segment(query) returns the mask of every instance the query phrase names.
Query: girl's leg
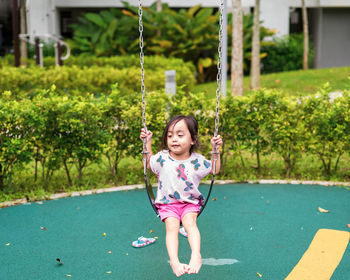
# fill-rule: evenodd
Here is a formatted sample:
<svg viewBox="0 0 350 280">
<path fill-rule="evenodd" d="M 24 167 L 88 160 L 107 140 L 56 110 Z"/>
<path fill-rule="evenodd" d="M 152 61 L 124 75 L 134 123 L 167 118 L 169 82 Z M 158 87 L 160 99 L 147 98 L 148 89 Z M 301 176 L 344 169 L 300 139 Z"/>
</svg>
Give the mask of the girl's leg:
<svg viewBox="0 0 350 280">
<path fill-rule="evenodd" d="M 191 256 L 191 258 L 187 272 L 189 274 L 194 273 L 198 273 L 200 269 L 202 264 L 202 260 L 200 252 L 200 246 L 201 240 L 200 233 L 198 229 L 196 221 L 197 219 L 198 213 L 191 212 L 186 214 L 185 214 L 182 220 L 182 223 L 185 229 L 188 234 L 188 240 L 192 251 Z"/>
<path fill-rule="evenodd" d="M 166 245 L 170 261 L 170 264 L 175 275 L 178 277 L 182 275 L 186 272 L 187 266 L 179 261 L 178 254 L 178 233 L 180 225 L 180 221 L 176 218 L 172 217 L 169 217 L 165 219 L 166 229 Z"/>
</svg>

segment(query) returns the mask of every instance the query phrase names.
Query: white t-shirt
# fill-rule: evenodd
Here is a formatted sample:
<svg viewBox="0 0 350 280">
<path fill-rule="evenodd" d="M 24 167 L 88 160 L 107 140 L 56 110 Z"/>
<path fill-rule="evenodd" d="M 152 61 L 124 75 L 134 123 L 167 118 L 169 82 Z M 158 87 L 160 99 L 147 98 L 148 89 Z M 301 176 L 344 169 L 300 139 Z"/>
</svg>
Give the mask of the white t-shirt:
<svg viewBox="0 0 350 280">
<path fill-rule="evenodd" d="M 192 153 L 188 159 L 184 160 L 177 160 L 171 157 L 168 150 L 163 150 L 154 155 L 151 156 L 150 163 L 151 170 L 158 176 L 158 185 L 157 194 L 155 202 L 157 204 L 164 204 L 180 202 L 186 202 L 194 204 L 202 204 L 204 198 L 198 189 L 199 184 L 202 178 L 209 174 L 211 170 L 211 161 L 206 160 L 205 157 L 197 153 Z"/>
</svg>

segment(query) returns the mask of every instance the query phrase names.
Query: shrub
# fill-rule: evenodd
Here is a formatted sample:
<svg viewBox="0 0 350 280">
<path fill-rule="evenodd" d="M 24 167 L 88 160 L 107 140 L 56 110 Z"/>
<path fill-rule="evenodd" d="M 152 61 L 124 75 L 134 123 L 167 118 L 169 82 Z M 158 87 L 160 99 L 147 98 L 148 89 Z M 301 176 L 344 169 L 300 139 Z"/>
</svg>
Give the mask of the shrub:
<svg viewBox="0 0 350 280">
<path fill-rule="evenodd" d="M 261 53 L 266 53 L 267 55 L 262 60 L 262 73 L 267 73 L 296 70 L 302 69 L 303 57 L 303 34 L 293 34 L 291 35 L 287 35 L 281 38 L 275 37 L 273 41 L 269 44 L 261 47 Z M 312 61 L 314 56 L 314 51 L 310 42 L 309 45 L 309 67 L 313 66 L 312 65 Z"/>
<path fill-rule="evenodd" d="M 107 66 L 101 66 L 93 65 L 90 67 L 85 66 L 79 67 L 74 65 L 48 69 L 36 67 L 23 68 L 7 67 L 3 67 L 1 71 L 2 75 L 0 82 L 0 92 L 7 90 L 12 92 L 13 96 L 20 98 L 23 97 L 36 95 L 42 88 L 50 88 L 52 84 L 56 84 L 56 92 L 62 95 L 84 95 L 90 93 L 95 95 L 111 93 L 111 84 L 118 83 L 120 91 L 128 93 L 140 91 L 140 66 L 134 66 L 125 67 L 128 59 L 106 59 L 103 63 Z M 176 70 L 176 81 L 178 86 L 182 86 L 187 90 L 191 88 L 194 84 L 195 80 L 192 66 L 188 63 L 184 63 L 180 60 L 171 60 L 155 57 L 150 59 L 150 62 L 154 62 L 155 64 L 148 63 L 145 75 L 146 90 L 149 91 L 163 89 L 165 81 L 165 69 L 168 61 L 168 67 Z M 131 57 L 132 64 L 137 64 L 136 57 Z M 122 65 L 119 70 L 113 66 Z"/>
</svg>

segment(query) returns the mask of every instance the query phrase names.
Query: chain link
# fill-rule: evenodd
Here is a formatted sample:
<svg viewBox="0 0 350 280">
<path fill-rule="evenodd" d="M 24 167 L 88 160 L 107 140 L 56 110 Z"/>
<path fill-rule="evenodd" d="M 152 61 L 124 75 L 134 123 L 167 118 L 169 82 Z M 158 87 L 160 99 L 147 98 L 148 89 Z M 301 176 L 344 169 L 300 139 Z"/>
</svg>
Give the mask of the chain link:
<svg viewBox="0 0 350 280">
<path fill-rule="evenodd" d="M 219 34 L 218 58 L 217 67 L 218 71 L 217 76 L 217 82 L 216 99 L 217 97 L 216 104 L 216 108 L 215 125 L 214 136 L 218 136 L 219 122 L 219 104 L 221 92 L 221 84 L 222 74 L 223 72 L 225 73 L 222 68 L 222 60 L 221 62 L 222 56 L 223 35 L 223 24 L 224 0 L 220 0 L 220 18 L 219 23 L 220 27 Z"/>
<path fill-rule="evenodd" d="M 146 117 L 146 111 L 145 90 L 145 84 L 144 79 L 145 81 L 144 62 L 144 57 L 143 46 L 144 48 L 143 40 L 143 36 L 142 7 L 142 2 L 143 1 L 139 0 L 139 8 L 138 12 L 139 16 L 139 34 L 140 34 L 139 38 L 140 52 L 141 79 L 141 83 L 142 105 L 142 125 L 146 133 L 147 132 Z M 147 138 L 145 138 L 143 142 L 143 149 L 142 153 L 143 155 L 144 171 L 144 175 L 147 175 L 147 159 L 148 153 L 146 145 L 147 145 Z"/>
</svg>

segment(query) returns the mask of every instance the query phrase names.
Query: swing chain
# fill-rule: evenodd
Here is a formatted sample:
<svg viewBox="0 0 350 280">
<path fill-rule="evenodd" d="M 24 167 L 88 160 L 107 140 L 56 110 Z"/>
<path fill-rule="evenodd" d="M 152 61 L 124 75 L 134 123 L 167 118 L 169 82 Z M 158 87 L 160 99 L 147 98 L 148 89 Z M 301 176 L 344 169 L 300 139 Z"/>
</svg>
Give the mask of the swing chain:
<svg viewBox="0 0 350 280">
<path fill-rule="evenodd" d="M 144 64 L 144 54 L 143 49 L 144 45 L 143 38 L 143 32 L 142 11 L 142 5 L 141 0 L 139 0 L 139 8 L 138 12 L 139 16 L 139 34 L 140 34 L 139 38 L 140 52 L 141 79 L 141 83 L 142 105 L 142 122 L 145 132 L 147 132 L 146 119 L 146 111 L 145 90 L 145 84 L 144 79 L 145 81 Z M 147 156 L 148 152 L 146 146 L 147 142 L 147 138 L 145 138 L 143 142 L 143 151 L 142 151 L 144 167 L 144 175 L 146 175 L 147 171 Z"/>
<path fill-rule="evenodd" d="M 220 0 L 220 18 L 219 23 L 220 27 L 219 32 L 219 38 L 218 55 L 217 70 L 218 68 L 217 76 L 216 103 L 216 108 L 215 127 L 214 136 L 218 136 L 219 120 L 219 103 L 221 92 L 221 82 L 223 73 L 226 73 L 226 71 L 223 71 L 222 66 L 222 54 L 223 34 L 223 22 L 224 4 L 224 0 Z"/>
<path fill-rule="evenodd" d="M 222 54 L 223 32 L 223 24 L 224 0 L 220 0 L 220 12 L 219 27 L 220 25 L 219 34 L 219 39 L 218 54 L 217 68 L 218 70 L 217 75 L 217 79 L 216 100 L 216 109 L 214 137 L 218 135 L 219 123 L 219 104 L 221 92 L 221 81 L 223 73 L 222 64 Z M 216 162 L 218 158 L 219 153 L 215 144 L 214 148 L 214 152 L 211 152 L 213 160 L 213 174 L 215 177 L 216 171 Z"/>
</svg>

